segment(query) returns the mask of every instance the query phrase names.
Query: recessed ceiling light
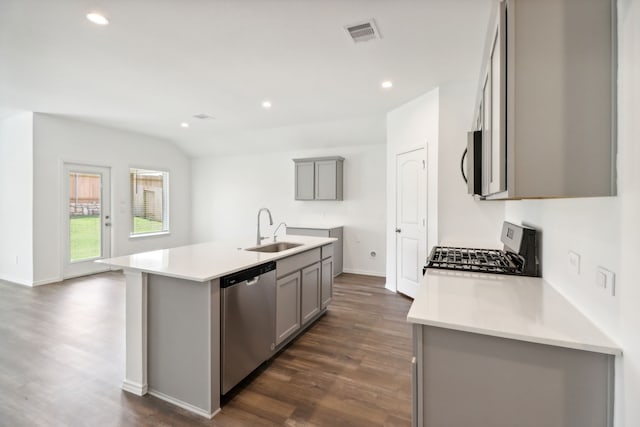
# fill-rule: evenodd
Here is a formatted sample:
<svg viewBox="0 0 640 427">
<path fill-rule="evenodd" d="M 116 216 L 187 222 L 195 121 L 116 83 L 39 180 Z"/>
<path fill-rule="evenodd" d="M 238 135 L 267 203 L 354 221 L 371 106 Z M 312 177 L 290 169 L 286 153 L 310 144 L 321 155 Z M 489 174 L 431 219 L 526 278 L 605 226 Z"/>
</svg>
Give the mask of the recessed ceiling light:
<svg viewBox="0 0 640 427">
<path fill-rule="evenodd" d="M 262 107 L 266 109 L 270 109 L 272 106 L 271 102 L 267 100 L 262 102 Z"/>
<path fill-rule="evenodd" d="M 179 125 L 183 128 L 188 128 L 189 126 L 190 125 L 186 122 L 183 122 Z"/>
<path fill-rule="evenodd" d="M 98 25 L 105 26 L 109 24 L 109 20 L 103 15 L 99 13 L 93 12 L 86 15 L 87 19 L 94 23 Z"/>
<path fill-rule="evenodd" d="M 393 85 L 393 83 L 391 81 L 387 80 L 382 82 L 381 85 L 382 88 L 387 89 L 391 88 Z"/>
</svg>

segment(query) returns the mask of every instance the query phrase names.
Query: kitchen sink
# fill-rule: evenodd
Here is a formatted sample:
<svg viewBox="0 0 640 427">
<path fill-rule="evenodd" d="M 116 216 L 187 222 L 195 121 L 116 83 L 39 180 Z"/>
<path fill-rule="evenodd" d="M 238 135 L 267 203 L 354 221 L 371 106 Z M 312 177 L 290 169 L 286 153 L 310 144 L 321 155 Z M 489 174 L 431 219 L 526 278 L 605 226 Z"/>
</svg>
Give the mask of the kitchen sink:
<svg viewBox="0 0 640 427">
<path fill-rule="evenodd" d="M 277 242 L 275 243 L 248 248 L 244 249 L 247 251 L 261 252 L 265 252 L 269 253 L 278 252 L 286 250 L 297 247 L 302 245 L 301 243 L 283 242 Z"/>
</svg>

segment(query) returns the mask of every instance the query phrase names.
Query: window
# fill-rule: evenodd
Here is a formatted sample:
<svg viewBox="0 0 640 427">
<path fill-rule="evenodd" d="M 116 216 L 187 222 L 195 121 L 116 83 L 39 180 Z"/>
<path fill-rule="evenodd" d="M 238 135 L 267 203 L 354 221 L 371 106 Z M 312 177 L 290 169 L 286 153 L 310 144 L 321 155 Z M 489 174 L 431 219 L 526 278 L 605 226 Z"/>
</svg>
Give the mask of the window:
<svg viewBox="0 0 640 427">
<path fill-rule="evenodd" d="M 168 213 L 169 209 L 168 200 L 168 172 L 133 168 L 130 171 L 131 196 L 132 216 L 131 236 L 135 236 L 158 233 L 165 233 L 169 232 L 169 228 Z"/>
</svg>

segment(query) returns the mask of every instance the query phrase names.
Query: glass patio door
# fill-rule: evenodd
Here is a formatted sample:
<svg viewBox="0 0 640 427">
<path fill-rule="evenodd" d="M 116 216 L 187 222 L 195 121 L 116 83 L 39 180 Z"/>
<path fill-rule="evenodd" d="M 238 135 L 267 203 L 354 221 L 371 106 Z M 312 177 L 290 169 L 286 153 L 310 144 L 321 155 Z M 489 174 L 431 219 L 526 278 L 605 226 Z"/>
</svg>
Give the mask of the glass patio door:
<svg viewBox="0 0 640 427">
<path fill-rule="evenodd" d="M 63 198 L 64 212 L 63 219 L 64 223 L 63 228 L 65 237 L 64 260 L 64 278 L 73 277 L 108 270 L 105 266 L 95 263 L 94 260 L 110 257 L 110 227 L 111 223 L 110 208 L 110 168 L 73 164 L 64 164 L 64 187 Z"/>
</svg>

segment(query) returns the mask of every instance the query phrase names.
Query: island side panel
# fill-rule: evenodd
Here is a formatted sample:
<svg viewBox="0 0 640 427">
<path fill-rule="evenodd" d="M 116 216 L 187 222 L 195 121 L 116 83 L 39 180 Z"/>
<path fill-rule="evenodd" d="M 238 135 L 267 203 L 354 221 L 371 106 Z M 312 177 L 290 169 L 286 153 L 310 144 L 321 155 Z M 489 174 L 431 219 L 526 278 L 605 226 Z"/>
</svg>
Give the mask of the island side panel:
<svg viewBox="0 0 640 427">
<path fill-rule="evenodd" d="M 212 391 L 212 353 L 218 353 L 219 343 L 212 343 L 212 330 L 211 283 L 193 281 L 149 274 L 148 280 L 148 371 L 149 393 L 158 397 L 207 417 L 211 417 L 218 408 L 212 406 L 212 395 L 219 392 L 219 388 Z M 217 308 L 212 316 L 219 318 L 219 312 Z"/>
<path fill-rule="evenodd" d="M 124 390 L 140 396 L 145 395 L 148 389 L 147 376 L 147 273 L 125 270 L 125 320 L 126 324 L 125 337 L 125 349 L 126 353 L 125 360 L 125 378 L 122 386 Z"/>
<path fill-rule="evenodd" d="M 211 379 L 211 393 L 210 397 L 211 401 L 211 412 L 212 416 L 220 411 L 221 372 L 220 371 L 221 364 L 220 360 L 221 354 L 221 340 L 220 336 L 221 328 L 221 314 L 220 309 L 221 305 L 220 300 L 221 296 L 220 283 L 220 279 L 215 279 L 210 282 L 210 308 L 211 316 L 210 323 L 211 327 L 210 332 L 210 353 Z"/>
<path fill-rule="evenodd" d="M 612 384 L 614 356 L 597 353 L 427 326 L 414 328 L 422 332 L 418 342 L 421 347 L 416 353 L 423 359 L 418 377 L 421 405 L 418 418 L 423 426 L 456 425 L 503 427 L 519 426 L 524 427 L 595 427 L 612 426 L 613 391 Z"/>
</svg>

